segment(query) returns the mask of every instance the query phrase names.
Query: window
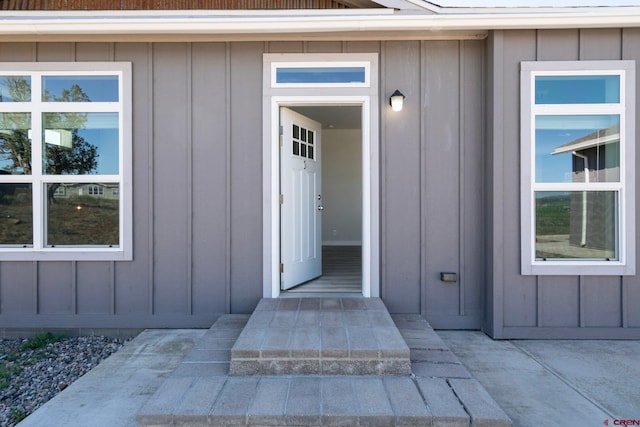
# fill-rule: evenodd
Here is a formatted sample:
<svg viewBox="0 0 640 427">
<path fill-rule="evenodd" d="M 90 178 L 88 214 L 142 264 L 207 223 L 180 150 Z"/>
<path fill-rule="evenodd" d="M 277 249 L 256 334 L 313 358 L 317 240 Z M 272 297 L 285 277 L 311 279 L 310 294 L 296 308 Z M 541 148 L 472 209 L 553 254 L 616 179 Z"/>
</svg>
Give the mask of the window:
<svg viewBox="0 0 640 427">
<path fill-rule="evenodd" d="M 366 87 L 370 86 L 370 63 L 363 61 L 334 62 L 318 61 L 319 62 L 311 61 L 307 62 L 272 62 L 271 83 L 272 87 Z"/>
<path fill-rule="evenodd" d="M 0 207 L 3 213 L 0 223 L 0 260 L 89 260 L 110 260 L 131 259 L 132 250 L 131 219 L 131 65 L 127 63 L 0 63 Z"/>
<path fill-rule="evenodd" d="M 522 274 L 593 275 L 635 275 L 635 190 L 634 186 L 635 132 L 635 67 L 633 61 L 583 61 L 579 62 L 522 62 L 521 67 L 521 102 Z"/>
</svg>

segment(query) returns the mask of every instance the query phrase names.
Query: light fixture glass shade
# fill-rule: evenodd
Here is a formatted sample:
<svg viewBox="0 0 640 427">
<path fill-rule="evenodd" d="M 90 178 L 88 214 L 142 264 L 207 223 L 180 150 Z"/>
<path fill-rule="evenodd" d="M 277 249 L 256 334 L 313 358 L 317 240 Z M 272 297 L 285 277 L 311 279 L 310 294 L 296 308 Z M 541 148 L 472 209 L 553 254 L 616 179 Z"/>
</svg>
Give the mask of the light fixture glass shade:
<svg viewBox="0 0 640 427">
<path fill-rule="evenodd" d="M 401 111 L 403 108 L 403 102 L 405 98 L 405 97 L 399 90 L 395 90 L 395 92 L 391 95 L 390 100 L 390 104 L 392 108 L 393 111 Z"/>
</svg>

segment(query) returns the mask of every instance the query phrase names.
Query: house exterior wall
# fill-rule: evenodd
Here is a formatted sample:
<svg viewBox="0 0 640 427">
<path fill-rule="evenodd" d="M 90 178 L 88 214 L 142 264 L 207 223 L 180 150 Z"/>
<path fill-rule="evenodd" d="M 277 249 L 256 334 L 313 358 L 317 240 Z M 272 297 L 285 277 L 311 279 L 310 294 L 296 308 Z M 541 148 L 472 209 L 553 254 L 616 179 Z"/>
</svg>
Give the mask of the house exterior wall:
<svg viewBox="0 0 640 427">
<path fill-rule="evenodd" d="M 422 313 L 437 327 L 481 328 L 482 324 L 485 282 L 484 245 L 485 241 L 484 134 L 485 40 L 469 41 L 383 41 L 175 43 L 0 43 L 0 61 L 131 61 L 133 66 L 133 207 L 134 261 L 119 262 L 0 262 L 0 328 L 7 330 L 35 328 L 78 329 L 136 329 L 150 327 L 208 327 L 221 314 L 251 312 L 262 295 L 262 53 L 373 52 L 380 53 L 381 97 L 381 295 L 392 313 Z M 401 115 L 387 109 L 388 95 L 398 88 L 408 97 Z M 458 282 L 440 282 L 440 272 L 457 272 Z"/>
<path fill-rule="evenodd" d="M 520 61 L 594 60 L 640 60 L 640 29 L 578 29 L 572 30 L 529 30 L 493 32 L 488 39 L 487 150 L 488 167 L 487 184 L 488 197 L 487 228 L 488 233 L 486 330 L 496 338 L 638 338 L 640 334 L 640 314 L 636 308 L 640 303 L 640 280 L 637 276 L 524 276 L 520 274 L 520 171 L 520 67 Z M 640 164 L 636 155 L 633 163 L 636 170 Z M 640 212 L 636 205 L 636 216 Z"/>
</svg>

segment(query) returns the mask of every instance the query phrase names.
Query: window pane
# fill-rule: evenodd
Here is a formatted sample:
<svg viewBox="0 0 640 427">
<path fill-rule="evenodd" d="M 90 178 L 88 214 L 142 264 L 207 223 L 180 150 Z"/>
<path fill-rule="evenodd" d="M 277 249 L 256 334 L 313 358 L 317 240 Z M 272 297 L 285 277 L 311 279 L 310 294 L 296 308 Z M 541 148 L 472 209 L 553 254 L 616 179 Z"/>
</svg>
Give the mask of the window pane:
<svg viewBox="0 0 640 427">
<path fill-rule="evenodd" d="M 0 175 L 5 174 L 31 174 L 31 117 L 30 113 L 0 113 Z"/>
<path fill-rule="evenodd" d="M 281 84 L 304 83 L 365 83 L 365 67 L 292 67 L 288 68 L 278 68 L 276 71 L 276 82 Z"/>
<path fill-rule="evenodd" d="M 43 76 L 42 81 L 43 88 L 42 101 L 51 102 L 119 102 L 118 76 Z"/>
<path fill-rule="evenodd" d="M 535 247 L 537 259 L 617 259 L 616 224 L 618 205 L 617 193 L 612 191 L 604 192 L 535 192 Z"/>
<path fill-rule="evenodd" d="M 32 215 L 33 211 L 32 206 L 32 188 L 31 184 L 25 183 L 14 183 L 8 184 L 0 184 L 0 212 L 2 212 L 0 219 L 0 245 L 23 246 L 32 246 L 33 236 L 32 226 L 33 222 Z"/>
<path fill-rule="evenodd" d="M 31 80 L 30 76 L 0 76 L 0 102 L 31 102 Z"/>
<path fill-rule="evenodd" d="M 119 246 L 119 191 L 112 191 L 118 188 L 118 183 L 92 183 L 70 184 L 54 183 L 46 185 L 47 197 L 48 201 L 46 205 L 47 215 L 47 222 L 46 245 L 51 246 L 78 245 L 103 246 Z M 60 191 L 61 186 L 65 191 Z"/>
<path fill-rule="evenodd" d="M 43 113 L 43 120 L 44 133 L 43 138 L 43 168 L 46 174 L 67 175 L 100 174 L 107 175 L 119 173 L 119 120 L 118 113 Z"/>
<path fill-rule="evenodd" d="M 605 103 L 620 103 L 620 75 L 601 75 L 599 76 L 591 75 L 589 76 L 535 76 L 535 104 L 582 104 Z"/>
<path fill-rule="evenodd" d="M 564 182 L 620 182 L 620 115 L 577 115 L 575 116 L 537 116 L 535 124 L 535 178 L 537 183 Z"/>
</svg>

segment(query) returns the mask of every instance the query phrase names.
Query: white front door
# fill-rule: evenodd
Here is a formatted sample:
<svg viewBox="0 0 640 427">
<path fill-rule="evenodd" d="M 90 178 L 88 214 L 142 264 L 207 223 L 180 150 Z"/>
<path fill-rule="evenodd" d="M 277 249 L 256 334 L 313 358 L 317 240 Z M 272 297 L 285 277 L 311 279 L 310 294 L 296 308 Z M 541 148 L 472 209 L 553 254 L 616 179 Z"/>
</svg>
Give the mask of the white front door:
<svg viewBox="0 0 640 427">
<path fill-rule="evenodd" d="M 280 157 L 281 164 L 280 183 L 281 195 L 280 204 L 281 254 L 281 289 L 286 290 L 320 276 L 322 272 L 322 211 L 321 172 L 321 124 L 310 119 L 287 108 L 280 107 L 281 142 Z"/>
</svg>

